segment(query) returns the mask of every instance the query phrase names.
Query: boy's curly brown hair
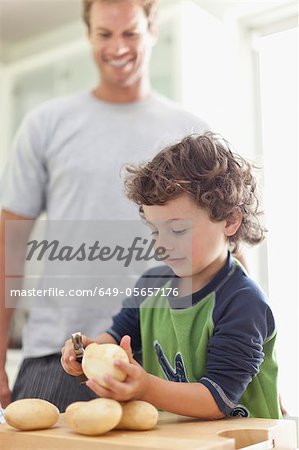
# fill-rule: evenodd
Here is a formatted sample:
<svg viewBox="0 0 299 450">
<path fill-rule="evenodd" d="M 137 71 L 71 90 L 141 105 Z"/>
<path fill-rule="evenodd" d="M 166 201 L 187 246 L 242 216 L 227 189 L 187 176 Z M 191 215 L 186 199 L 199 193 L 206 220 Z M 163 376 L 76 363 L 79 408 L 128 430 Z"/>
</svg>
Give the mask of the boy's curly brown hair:
<svg viewBox="0 0 299 450">
<path fill-rule="evenodd" d="M 256 180 L 252 173 L 253 165 L 239 155 L 232 152 L 227 142 L 211 132 L 200 135 L 191 135 L 186 137 L 180 142 L 161 151 L 148 163 L 138 166 L 126 166 L 125 192 L 128 198 L 140 206 L 140 212 L 143 216 L 142 205 L 163 205 L 185 193 L 191 196 L 195 203 L 209 212 L 210 219 L 216 222 L 228 219 L 238 208 L 242 215 L 242 222 L 237 232 L 228 238 L 232 251 L 237 251 L 241 241 L 254 245 L 259 243 L 264 239 L 265 231 L 258 218 L 261 214 L 256 189 Z"/>
</svg>

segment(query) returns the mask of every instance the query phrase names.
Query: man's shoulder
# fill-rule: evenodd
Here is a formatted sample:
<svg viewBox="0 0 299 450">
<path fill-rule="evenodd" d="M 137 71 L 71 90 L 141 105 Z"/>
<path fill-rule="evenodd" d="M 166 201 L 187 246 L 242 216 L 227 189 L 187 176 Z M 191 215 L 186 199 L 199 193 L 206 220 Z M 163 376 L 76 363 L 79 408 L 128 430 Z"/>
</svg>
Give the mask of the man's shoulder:
<svg viewBox="0 0 299 450">
<path fill-rule="evenodd" d="M 189 111 L 183 106 L 168 98 L 156 92 L 154 92 L 152 96 L 152 100 L 153 104 L 161 119 L 165 118 L 170 121 L 174 124 L 178 123 L 181 126 L 185 125 L 187 129 L 191 132 L 198 133 L 203 133 L 209 129 L 209 125 L 200 117 L 193 113 Z"/>
<path fill-rule="evenodd" d="M 58 97 L 45 101 L 32 109 L 28 112 L 27 117 L 30 120 L 36 120 L 40 118 L 43 119 L 47 117 L 55 116 L 56 117 L 64 115 L 74 111 L 78 110 L 79 106 L 81 109 L 84 102 L 88 101 L 88 93 L 84 92 L 65 96 Z"/>
</svg>

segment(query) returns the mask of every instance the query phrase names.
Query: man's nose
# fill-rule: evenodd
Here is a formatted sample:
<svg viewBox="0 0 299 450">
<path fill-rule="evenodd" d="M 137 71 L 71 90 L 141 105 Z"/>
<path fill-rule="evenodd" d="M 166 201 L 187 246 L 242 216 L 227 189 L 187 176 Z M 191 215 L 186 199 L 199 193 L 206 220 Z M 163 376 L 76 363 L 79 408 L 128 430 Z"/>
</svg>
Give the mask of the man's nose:
<svg viewBox="0 0 299 450">
<path fill-rule="evenodd" d="M 115 38 L 113 42 L 112 43 L 112 49 L 115 55 L 120 56 L 124 54 L 129 50 L 128 46 L 123 38 L 119 37 L 120 38 Z"/>
</svg>

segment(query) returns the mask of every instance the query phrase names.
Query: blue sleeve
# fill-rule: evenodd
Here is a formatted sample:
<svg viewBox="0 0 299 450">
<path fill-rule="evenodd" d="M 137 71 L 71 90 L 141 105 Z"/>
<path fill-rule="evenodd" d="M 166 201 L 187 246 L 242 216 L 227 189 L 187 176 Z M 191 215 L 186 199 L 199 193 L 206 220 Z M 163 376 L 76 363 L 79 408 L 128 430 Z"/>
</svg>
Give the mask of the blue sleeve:
<svg viewBox="0 0 299 450">
<path fill-rule="evenodd" d="M 133 352 L 138 352 L 141 348 L 140 320 L 139 315 L 139 308 L 129 307 L 125 307 L 123 306 L 121 310 L 118 314 L 113 317 L 113 323 L 111 327 L 107 331 L 116 341 L 119 344 L 123 336 L 127 334 L 131 337 L 131 345 Z M 130 301 L 129 297 L 126 301 Z"/>
<path fill-rule="evenodd" d="M 261 292 L 254 284 L 237 290 L 227 297 L 220 295 L 216 302 L 213 315 L 214 327 L 214 333 L 209 341 L 206 365 L 206 375 L 199 381 L 209 389 L 222 412 L 227 416 L 235 408 L 248 385 L 258 372 L 264 358 L 263 347 L 264 342 L 274 334 L 275 328 L 272 312 L 265 301 Z"/>
</svg>

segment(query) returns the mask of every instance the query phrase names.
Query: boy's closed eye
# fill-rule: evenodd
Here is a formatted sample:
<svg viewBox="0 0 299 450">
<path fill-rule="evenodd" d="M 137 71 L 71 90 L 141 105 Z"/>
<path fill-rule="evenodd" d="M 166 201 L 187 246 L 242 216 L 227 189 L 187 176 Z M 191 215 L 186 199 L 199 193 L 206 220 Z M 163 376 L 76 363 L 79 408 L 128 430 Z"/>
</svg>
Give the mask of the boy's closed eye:
<svg viewBox="0 0 299 450">
<path fill-rule="evenodd" d="M 172 231 L 170 232 L 176 235 L 181 235 L 185 234 L 188 230 L 187 228 L 182 228 L 184 229 L 173 229 L 169 230 Z M 157 230 L 152 230 L 151 232 L 151 236 L 157 236 L 159 235 L 159 231 Z"/>
<path fill-rule="evenodd" d="M 182 235 L 186 233 L 187 232 L 187 228 L 183 228 L 185 229 L 172 229 L 171 232 L 176 235 Z"/>
</svg>

